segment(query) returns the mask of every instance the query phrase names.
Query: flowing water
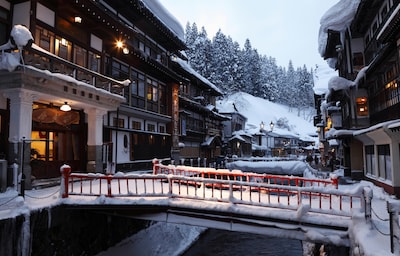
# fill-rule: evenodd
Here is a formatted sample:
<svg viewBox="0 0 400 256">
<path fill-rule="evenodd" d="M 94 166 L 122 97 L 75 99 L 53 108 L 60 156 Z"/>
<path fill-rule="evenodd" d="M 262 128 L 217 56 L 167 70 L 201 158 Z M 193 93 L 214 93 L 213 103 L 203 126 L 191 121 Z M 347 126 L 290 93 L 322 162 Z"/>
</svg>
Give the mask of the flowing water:
<svg viewBox="0 0 400 256">
<path fill-rule="evenodd" d="M 211 255 L 216 256 L 231 256 L 242 255 L 251 256 L 255 255 L 270 256 L 303 256 L 302 241 L 271 237 L 261 235 L 212 229 L 208 229 L 199 239 L 196 243 L 183 254 L 183 256 L 207 256 Z"/>
</svg>

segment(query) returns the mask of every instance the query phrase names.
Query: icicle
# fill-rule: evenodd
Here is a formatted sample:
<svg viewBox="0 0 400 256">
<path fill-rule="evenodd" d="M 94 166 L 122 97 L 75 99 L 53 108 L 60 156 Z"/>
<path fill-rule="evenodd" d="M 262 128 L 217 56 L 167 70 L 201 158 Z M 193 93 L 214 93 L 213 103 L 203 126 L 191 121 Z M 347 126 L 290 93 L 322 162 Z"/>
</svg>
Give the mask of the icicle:
<svg viewBox="0 0 400 256">
<path fill-rule="evenodd" d="M 29 256 L 30 254 L 30 239 L 31 235 L 30 230 L 30 214 L 28 213 L 26 214 L 24 214 L 24 222 L 22 225 L 21 235 L 20 246 L 21 246 L 20 251 L 20 255 L 23 256 Z"/>
<path fill-rule="evenodd" d="M 48 221 L 48 229 L 52 228 L 51 227 L 51 223 L 52 217 L 51 219 L 52 216 L 51 211 L 51 207 L 49 207 L 48 209 L 47 207 Z"/>
</svg>

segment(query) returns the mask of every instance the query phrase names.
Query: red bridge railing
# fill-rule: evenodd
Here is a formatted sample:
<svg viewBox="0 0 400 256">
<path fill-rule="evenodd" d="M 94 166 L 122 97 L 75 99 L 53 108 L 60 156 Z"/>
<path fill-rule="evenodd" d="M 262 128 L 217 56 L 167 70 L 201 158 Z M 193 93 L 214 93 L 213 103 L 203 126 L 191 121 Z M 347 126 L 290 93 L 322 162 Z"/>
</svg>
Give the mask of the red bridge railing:
<svg viewBox="0 0 400 256">
<path fill-rule="evenodd" d="M 69 168 L 62 168 L 63 185 L 61 189 L 61 196 L 65 198 L 71 196 L 92 196 L 96 197 L 103 196 L 110 198 L 136 198 L 141 197 L 180 198 L 250 205 L 298 210 L 302 206 L 306 206 L 308 211 L 344 216 L 351 216 L 353 208 L 357 208 L 363 212 L 371 207 L 366 207 L 366 203 L 370 202 L 370 196 L 363 187 L 349 191 L 344 191 L 324 186 L 298 186 L 274 184 L 263 182 L 208 178 L 188 175 L 162 174 L 128 174 L 118 173 L 114 175 L 94 174 L 71 173 Z"/>
<path fill-rule="evenodd" d="M 163 165 L 157 159 L 153 159 L 153 175 L 162 174 L 170 174 L 180 176 L 195 177 L 210 178 L 222 180 L 246 181 L 284 185 L 288 185 L 300 187 L 305 187 L 309 186 L 323 187 L 332 186 L 338 189 L 338 179 L 335 175 L 328 179 L 314 179 L 301 177 L 297 176 L 279 175 L 264 174 L 247 172 L 243 172 L 240 170 L 216 169 L 212 168 L 196 167 L 185 166 Z"/>
</svg>

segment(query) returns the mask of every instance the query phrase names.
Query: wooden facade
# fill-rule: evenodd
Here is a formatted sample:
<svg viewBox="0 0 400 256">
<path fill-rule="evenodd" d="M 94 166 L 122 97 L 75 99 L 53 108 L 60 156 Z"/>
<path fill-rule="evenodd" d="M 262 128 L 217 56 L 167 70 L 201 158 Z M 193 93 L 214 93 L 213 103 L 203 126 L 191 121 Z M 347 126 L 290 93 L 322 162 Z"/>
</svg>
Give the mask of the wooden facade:
<svg viewBox="0 0 400 256">
<path fill-rule="evenodd" d="M 339 107 L 341 119 L 341 127 L 335 132 L 329 134 L 325 139 L 335 138 L 340 140 L 340 157 L 345 168 L 350 169 L 353 176 L 362 173 L 365 178 L 384 188 L 387 192 L 400 196 L 400 174 L 398 168 L 400 161 L 400 102 L 400 91 L 399 87 L 400 67 L 399 43 L 400 39 L 400 1 L 396 0 L 372 1 L 361 0 L 350 27 L 343 31 L 329 31 L 332 35 L 336 33 L 341 35 L 343 40 L 328 42 L 326 52 L 331 54 L 325 58 L 333 58 L 336 62 L 335 68 L 338 70 L 340 77 L 353 81 L 357 86 L 333 92 L 328 99 L 328 104 L 332 103 Z M 331 48 L 336 46 L 336 51 Z M 332 40 L 337 37 L 331 36 Z"/>
<path fill-rule="evenodd" d="M 185 78 L 188 74 L 175 66 L 172 60 L 178 57 L 183 58 L 180 51 L 187 49 L 183 40 L 183 29 L 158 2 L 151 1 L 107 0 L 101 1 L 79 0 L 47 0 L 13 1 L 0 0 L 0 43 L 5 45 L 10 39 L 10 31 L 16 23 L 25 26 L 33 36 L 33 44 L 22 51 L 23 63 L 13 71 L 0 70 L 0 156 L 6 158 L 10 164 L 16 162 L 25 173 L 30 184 L 31 178 L 41 179 L 59 176 L 59 167 L 65 163 L 71 165 L 73 171 L 111 173 L 120 171 L 150 168 L 152 158 L 169 159 L 181 159 L 179 146 L 181 122 L 180 85 L 184 81 L 190 81 L 191 77 Z M 59 107 L 66 103 L 71 106 L 72 111 L 62 112 Z M 208 113 L 202 117 L 208 120 L 217 120 L 214 128 L 219 129 L 218 118 L 208 119 Z M 207 130 L 200 130 L 202 140 L 207 137 Z"/>
</svg>

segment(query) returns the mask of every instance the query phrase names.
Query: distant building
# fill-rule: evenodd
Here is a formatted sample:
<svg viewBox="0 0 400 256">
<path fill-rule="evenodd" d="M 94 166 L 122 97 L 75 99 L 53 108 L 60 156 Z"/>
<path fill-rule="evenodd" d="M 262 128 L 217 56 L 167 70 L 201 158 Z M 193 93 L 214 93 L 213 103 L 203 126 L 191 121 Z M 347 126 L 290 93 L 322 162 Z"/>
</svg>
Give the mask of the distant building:
<svg viewBox="0 0 400 256">
<path fill-rule="evenodd" d="M 176 57 L 173 62 L 173 69 L 183 75 L 187 78 L 180 83 L 179 92 L 179 133 L 180 157 L 186 164 L 203 165 L 208 165 L 209 163 L 216 162 L 217 158 L 222 154 L 222 136 L 223 126 L 222 122 L 230 118 L 221 114 L 215 109 L 216 97 L 222 96 L 222 92 L 218 88 L 205 78 L 191 68 L 188 62 Z"/>
<path fill-rule="evenodd" d="M 236 108 L 233 104 L 231 113 L 226 111 L 221 114 L 230 118 L 227 120 L 223 121 L 223 128 L 224 134 L 223 138 L 224 148 L 223 152 L 228 156 L 232 156 L 233 155 L 241 157 L 247 157 L 252 156 L 252 135 L 245 132 L 245 128 L 247 120 L 247 118 L 238 112 Z"/>
</svg>

